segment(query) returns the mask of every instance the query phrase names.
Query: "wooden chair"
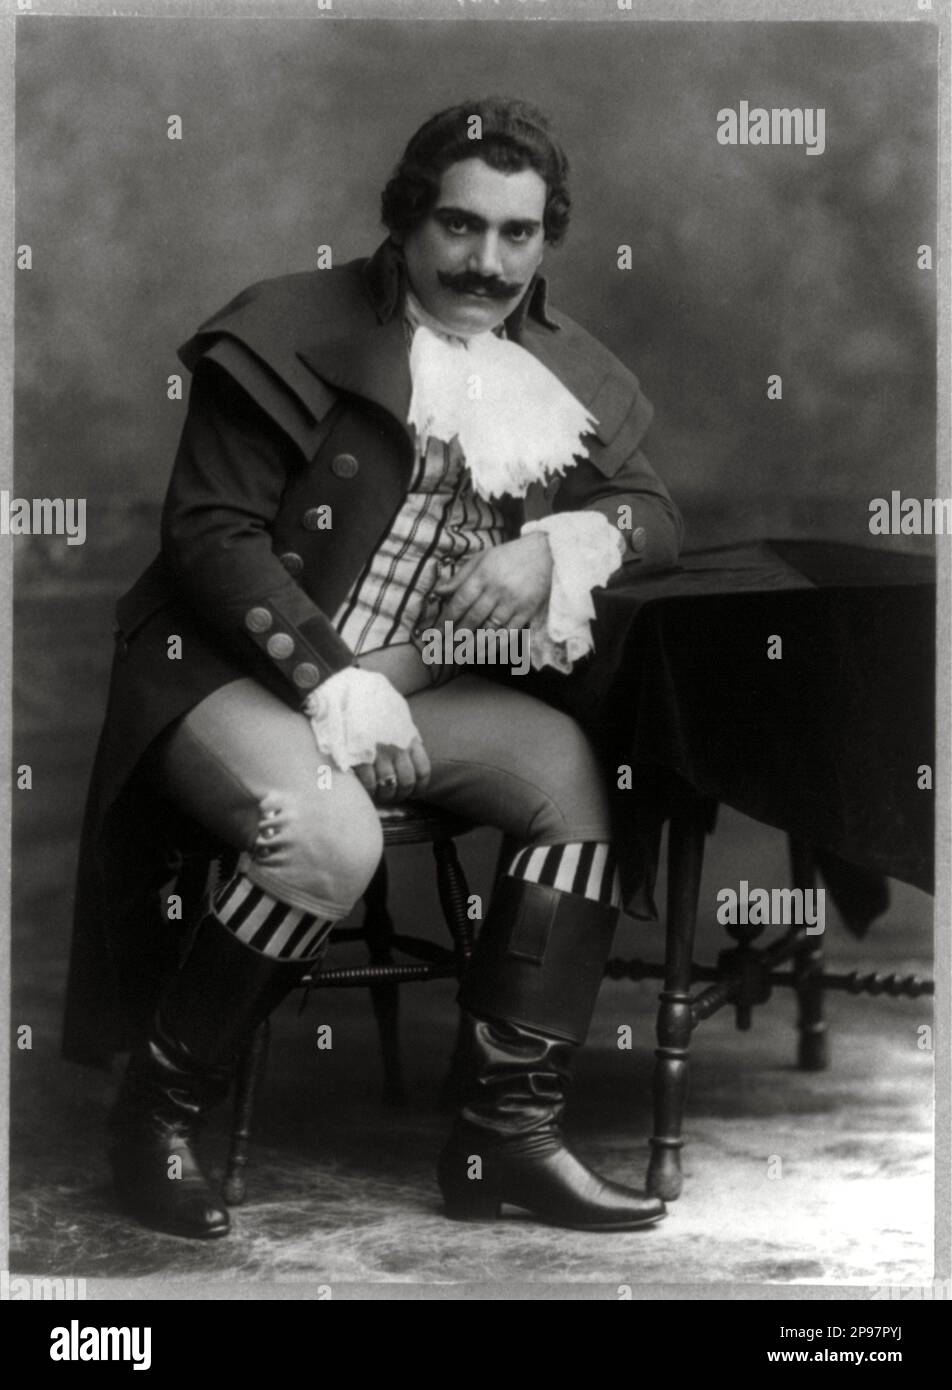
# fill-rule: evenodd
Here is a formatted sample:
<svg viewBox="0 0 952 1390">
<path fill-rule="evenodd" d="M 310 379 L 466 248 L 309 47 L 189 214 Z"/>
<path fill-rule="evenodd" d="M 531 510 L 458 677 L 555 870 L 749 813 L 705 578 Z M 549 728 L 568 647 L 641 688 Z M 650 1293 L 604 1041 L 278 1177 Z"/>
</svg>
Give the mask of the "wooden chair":
<svg viewBox="0 0 952 1390">
<path fill-rule="evenodd" d="M 388 876 L 385 855 L 364 897 L 365 915 L 360 927 L 335 929 L 330 936 L 331 944 L 360 940 L 366 942 L 371 962 L 365 966 L 330 968 L 302 978 L 301 989 L 368 987 L 380 1034 L 386 1100 L 399 1105 L 405 1097 L 399 1042 L 399 985 L 410 982 L 463 976 L 473 948 L 473 925 L 467 914 L 469 890 L 455 845 L 455 837 L 476 829 L 476 825 L 418 802 L 409 802 L 379 811 L 385 850 L 404 845 L 431 843 L 434 852 L 439 899 L 452 942 L 451 947 L 396 932 L 387 906 Z M 236 1074 L 233 1127 L 224 1183 L 225 1201 L 232 1206 L 244 1202 L 255 1099 L 266 1068 L 271 1026 L 266 1022 L 258 1028 L 239 1057 Z M 394 963 L 395 950 L 411 958 L 408 963 Z"/>
</svg>

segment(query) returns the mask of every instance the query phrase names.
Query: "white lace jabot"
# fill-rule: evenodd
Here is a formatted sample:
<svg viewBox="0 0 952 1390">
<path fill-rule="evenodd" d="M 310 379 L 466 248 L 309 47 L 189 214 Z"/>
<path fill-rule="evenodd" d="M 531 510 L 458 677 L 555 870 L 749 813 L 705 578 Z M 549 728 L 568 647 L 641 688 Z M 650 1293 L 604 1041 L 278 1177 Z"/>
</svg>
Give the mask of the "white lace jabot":
<svg viewBox="0 0 952 1390">
<path fill-rule="evenodd" d="M 476 492 L 486 499 L 503 496 L 524 497 L 530 485 L 564 473 L 578 455 L 588 455 L 582 436 L 596 428 L 598 422 L 554 374 L 520 345 L 488 331 L 470 335 L 456 334 L 427 313 L 409 290 L 406 311 L 415 329 L 410 350 L 412 394 L 408 418 L 424 450 L 430 436 L 446 441 L 458 440 Z"/>
</svg>

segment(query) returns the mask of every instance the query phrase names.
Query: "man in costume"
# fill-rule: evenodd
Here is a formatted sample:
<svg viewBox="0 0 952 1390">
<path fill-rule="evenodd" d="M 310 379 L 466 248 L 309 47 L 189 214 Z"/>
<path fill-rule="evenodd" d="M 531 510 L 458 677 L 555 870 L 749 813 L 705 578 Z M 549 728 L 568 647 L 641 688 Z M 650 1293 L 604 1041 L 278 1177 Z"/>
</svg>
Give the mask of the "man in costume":
<svg viewBox="0 0 952 1390">
<path fill-rule="evenodd" d="M 533 665 L 567 673 L 590 649 L 591 592 L 625 564 L 638 573 L 676 560 L 680 516 L 639 448 L 652 412 L 634 377 L 595 338 L 547 306 L 542 250 L 561 241 L 568 221 L 567 163 L 543 116 L 525 102 L 490 99 L 439 112 L 414 135 L 382 198 L 388 238 L 370 259 L 266 282 L 246 291 L 200 329 L 180 353 L 195 379 L 163 514 L 161 553 L 117 607 L 117 654 L 84 830 L 67 1028 L 67 1053 L 89 1057 L 121 1041 L 117 1003 L 139 1033 L 110 1123 L 110 1155 L 120 1199 L 147 1225 L 209 1238 L 228 1231 L 227 1212 L 199 1166 L 194 1143 L 206 1111 L 226 1093 L 235 1050 L 307 971 L 317 969 L 330 932 L 364 894 L 383 848 L 377 807 L 412 796 L 504 831 L 518 848 L 497 884 L 460 997 L 466 1069 L 463 1099 L 438 1169 L 448 1215 L 494 1218 L 506 1203 L 577 1229 L 638 1229 L 664 1215 L 662 1202 L 595 1176 L 564 1146 L 559 1125 L 573 1053 L 585 1038 L 621 904 L 603 772 L 577 723 L 508 679 L 423 660 L 428 628 L 529 630 Z M 185 843 L 189 829 L 232 851 L 232 871 L 212 890 L 182 959 L 152 999 L 148 986 L 169 946 L 146 927 L 142 903 L 163 881 L 156 847 Z M 181 1178 L 168 1180 L 171 1156 L 181 1158 Z"/>
</svg>

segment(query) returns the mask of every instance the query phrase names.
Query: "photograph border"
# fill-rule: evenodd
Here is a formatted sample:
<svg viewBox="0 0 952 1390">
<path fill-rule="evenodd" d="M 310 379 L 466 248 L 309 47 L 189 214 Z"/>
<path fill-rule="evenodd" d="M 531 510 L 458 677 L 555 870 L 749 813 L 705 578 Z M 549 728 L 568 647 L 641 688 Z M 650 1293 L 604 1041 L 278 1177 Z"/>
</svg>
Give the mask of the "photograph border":
<svg viewBox="0 0 952 1390">
<path fill-rule="evenodd" d="M 15 112 L 16 27 L 36 17 L 142 19 L 263 20 L 278 26 L 286 18 L 349 22 L 441 20 L 449 24 L 580 21 L 635 24 L 648 21 L 783 22 L 905 22 L 934 24 L 939 32 L 939 148 L 935 276 L 937 300 L 937 497 L 952 496 L 950 449 L 950 162 L 950 0 L 933 0 L 932 10 L 921 11 L 916 0 L 871 0 L 867 3 L 821 3 L 817 0 L 668 0 L 653 5 L 634 0 L 632 11 L 620 13 L 614 0 L 333 0 L 332 11 L 318 11 L 314 0 L 195 0 L 155 0 L 130 6 L 99 0 L 39 4 L 38 0 L 2 0 L 0 23 L 0 157 L 5 195 L 0 202 L 10 269 L 0 281 L 2 408 L 0 412 L 0 487 L 12 489 L 15 262 Z M 949 813 L 952 778 L 952 540 L 940 536 L 937 546 L 938 619 L 937 632 L 936 890 L 934 904 L 936 981 L 935 1122 L 935 1280 L 949 1282 L 952 1248 L 950 1137 L 952 1058 L 949 1051 L 952 900 L 952 818 Z M 11 827 L 15 750 L 13 746 L 13 545 L 0 540 L 0 669 L 9 673 L 0 696 L 0 725 L 9 775 L 0 781 L 0 896 L 3 1064 L 0 1085 L 0 1217 L 5 1238 L 0 1267 L 9 1268 L 9 1126 L 11 1041 Z M 91 1300 L 133 1296 L 140 1299 L 314 1299 L 325 1280 L 310 1278 L 210 1283 L 205 1277 L 87 1279 L 85 1296 Z M 431 1285 L 399 1282 L 335 1283 L 333 1299 L 616 1299 L 616 1286 L 583 1283 Z M 662 1285 L 632 1285 L 633 1300 L 867 1300 L 879 1297 L 876 1286 L 813 1284 L 703 1284 L 688 1281 Z M 68 1270 L 63 1275 L 82 1276 L 83 1270 Z"/>
</svg>

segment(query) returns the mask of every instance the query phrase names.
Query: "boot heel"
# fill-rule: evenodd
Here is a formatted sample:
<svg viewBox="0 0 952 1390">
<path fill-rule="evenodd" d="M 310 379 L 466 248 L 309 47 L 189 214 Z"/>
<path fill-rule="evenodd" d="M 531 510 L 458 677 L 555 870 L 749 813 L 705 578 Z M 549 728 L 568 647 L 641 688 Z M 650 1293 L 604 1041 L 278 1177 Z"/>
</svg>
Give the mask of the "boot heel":
<svg viewBox="0 0 952 1390">
<path fill-rule="evenodd" d="M 467 1183 L 466 1187 L 444 1192 L 445 1215 L 450 1219 L 464 1221 L 489 1221 L 497 1219 L 500 1215 L 502 1203 L 492 1191 L 487 1191 L 478 1179 Z"/>
</svg>

